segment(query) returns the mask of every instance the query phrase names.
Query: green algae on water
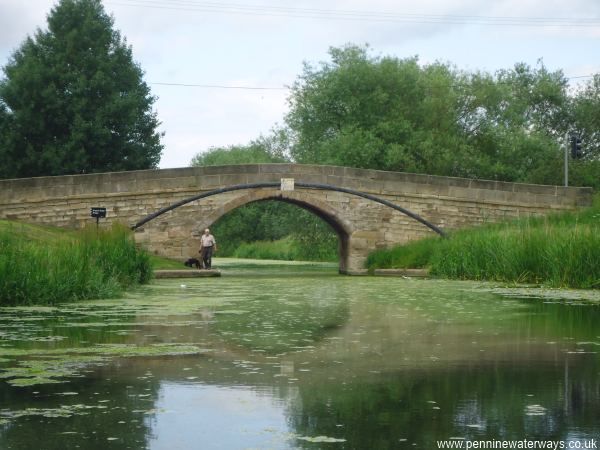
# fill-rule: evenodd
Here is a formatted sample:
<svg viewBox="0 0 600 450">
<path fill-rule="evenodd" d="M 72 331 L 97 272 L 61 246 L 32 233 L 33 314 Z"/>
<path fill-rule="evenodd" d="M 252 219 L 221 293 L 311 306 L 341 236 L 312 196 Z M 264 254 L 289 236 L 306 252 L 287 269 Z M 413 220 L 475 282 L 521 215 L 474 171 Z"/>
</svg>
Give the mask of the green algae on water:
<svg viewBox="0 0 600 450">
<path fill-rule="evenodd" d="M 189 355 L 195 355 L 207 352 L 194 345 L 193 344 L 157 344 L 146 346 L 134 346 L 122 344 L 104 344 L 91 347 L 60 349 L 0 349 L 0 353 L 5 352 L 15 356 L 41 357 L 44 359 L 27 359 L 19 361 L 16 367 L 4 368 L 0 370 L 0 379 L 5 379 L 10 385 L 20 387 L 44 384 L 67 382 L 64 378 L 81 376 L 80 371 L 91 366 L 105 365 L 111 362 L 114 357 L 149 357 Z"/>
<path fill-rule="evenodd" d="M 25 387 L 37 385 L 50 384 L 66 383 L 68 380 L 60 380 L 52 378 L 46 377 L 37 376 L 30 378 L 17 378 L 11 379 L 7 382 L 12 386 L 17 387 Z"/>
<path fill-rule="evenodd" d="M 75 404 L 73 405 L 62 405 L 57 408 L 28 408 L 21 410 L 0 410 L 0 425 L 9 423 L 12 420 L 22 417 L 34 416 L 50 418 L 67 418 L 76 415 L 88 415 L 90 410 L 99 409 L 106 409 L 106 407 L 101 405 L 95 405 Z"/>
</svg>

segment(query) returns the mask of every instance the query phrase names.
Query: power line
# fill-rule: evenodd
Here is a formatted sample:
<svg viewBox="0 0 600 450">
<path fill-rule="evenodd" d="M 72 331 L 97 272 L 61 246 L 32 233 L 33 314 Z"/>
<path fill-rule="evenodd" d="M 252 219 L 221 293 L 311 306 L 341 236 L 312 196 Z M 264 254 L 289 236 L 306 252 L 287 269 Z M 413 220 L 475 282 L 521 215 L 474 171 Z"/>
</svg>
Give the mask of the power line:
<svg viewBox="0 0 600 450">
<path fill-rule="evenodd" d="M 251 86 L 224 85 L 212 84 L 181 83 L 169 82 L 150 82 L 147 84 L 163 86 L 184 87 L 190 87 L 214 89 L 250 90 L 276 90 L 287 91 L 291 89 L 289 86 L 273 86 L 269 87 Z M 596 75 L 583 75 L 581 76 L 577 76 L 565 77 L 566 80 L 592 78 Z M 502 81 L 501 84 L 506 84 L 510 81 Z M 463 84 L 458 85 L 453 85 L 454 87 L 463 86 Z"/>
<path fill-rule="evenodd" d="M 260 87 L 246 86 L 224 85 L 202 84 L 174 83 L 159 82 L 151 82 L 148 84 L 157 85 L 168 86 L 191 87 L 207 88 L 224 89 L 254 90 L 287 90 L 290 88 L 284 87 Z"/>
<path fill-rule="evenodd" d="M 545 27 L 600 27 L 600 18 L 535 17 L 499 16 L 453 15 L 423 14 L 350 10 L 333 10 L 313 8 L 286 7 L 265 5 L 247 5 L 232 3 L 219 3 L 206 1 L 174 0 L 167 2 L 163 0 L 118 0 L 105 2 L 114 5 L 161 9 L 261 16 L 290 17 L 308 19 L 341 20 L 383 22 L 446 24 L 461 24 L 503 26 Z"/>
</svg>

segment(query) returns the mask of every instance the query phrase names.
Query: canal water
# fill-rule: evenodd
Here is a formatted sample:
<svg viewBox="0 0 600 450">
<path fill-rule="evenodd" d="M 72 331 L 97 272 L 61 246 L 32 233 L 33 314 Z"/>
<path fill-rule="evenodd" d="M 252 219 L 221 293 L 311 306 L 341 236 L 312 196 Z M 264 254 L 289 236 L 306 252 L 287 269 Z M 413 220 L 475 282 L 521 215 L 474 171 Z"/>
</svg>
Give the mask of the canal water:
<svg viewBox="0 0 600 450">
<path fill-rule="evenodd" d="M 578 293 L 499 288 L 483 283 L 395 278 L 338 276 L 333 265 L 231 263 L 215 261 L 224 274 L 221 278 L 158 280 L 117 300 L 65 304 L 56 307 L 0 308 L 0 449 L 167 449 L 436 449 L 438 440 L 552 440 L 583 443 L 600 437 L 600 299 L 582 300 Z"/>
</svg>

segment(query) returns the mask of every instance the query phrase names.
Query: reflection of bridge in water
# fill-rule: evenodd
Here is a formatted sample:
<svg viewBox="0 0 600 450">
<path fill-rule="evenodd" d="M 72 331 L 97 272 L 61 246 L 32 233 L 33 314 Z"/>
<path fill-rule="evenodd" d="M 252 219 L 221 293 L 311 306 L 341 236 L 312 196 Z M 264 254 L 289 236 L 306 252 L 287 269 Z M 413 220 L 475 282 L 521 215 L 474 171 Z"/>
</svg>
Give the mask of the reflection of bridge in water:
<svg viewBox="0 0 600 450">
<path fill-rule="evenodd" d="M 107 207 L 107 221 L 119 221 L 136 226 L 136 240 L 155 253 L 174 258 L 184 258 L 196 253 L 200 232 L 231 210 L 252 202 L 270 200 L 285 201 L 311 211 L 327 222 L 339 236 L 340 272 L 359 273 L 367 256 L 373 250 L 424 237 L 439 229 L 450 229 L 526 215 L 539 215 L 562 209 L 570 209 L 591 204 L 591 189 L 520 184 L 326 166 L 286 164 L 254 164 L 140 171 L 9 180 L 0 181 L 0 218 L 77 228 L 89 222 L 89 209 L 93 207 Z M 141 220 L 162 210 L 162 214 L 143 224 Z M 282 179 L 294 179 L 295 184 L 281 184 Z"/>
</svg>

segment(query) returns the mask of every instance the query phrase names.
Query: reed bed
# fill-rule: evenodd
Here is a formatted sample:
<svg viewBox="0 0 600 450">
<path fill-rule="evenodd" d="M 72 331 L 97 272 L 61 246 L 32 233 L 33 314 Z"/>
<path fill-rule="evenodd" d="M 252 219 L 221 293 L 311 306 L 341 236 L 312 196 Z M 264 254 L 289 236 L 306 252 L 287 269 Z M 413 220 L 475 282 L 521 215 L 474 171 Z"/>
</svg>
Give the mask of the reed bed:
<svg viewBox="0 0 600 450">
<path fill-rule="evenodd" d="M 369 256 L 367 263 L 368 269 L 383 268 L 409 268 L 428 267 L 432 275 L 448 278 L 541 284 L 556 287 L 600 289 L 600 198 L 596 198 L 595 206 L 578 213 L 564 213 L 542 217 L 527 218 L 502 224 L 493 224 L 452 233 L 450 239 L 430 238 L 388 250 L 378 251 Z"/>
<path fill-rule="evenodd" d="M 29 227 L 4 223 L 0 230 L 0 305 L 50 304 L 87 299 L 111 298 L 120 295 L 124 289 L 135 284 L 148 282 L 152 276 L 152 272 L 149 256 L 142 250 L 136 247 L 130 231 L 124 226 L 116 225 L 107 230 L 86 229 L 74 234 L 52 234 L 41 237 Z"/>
</svg>

